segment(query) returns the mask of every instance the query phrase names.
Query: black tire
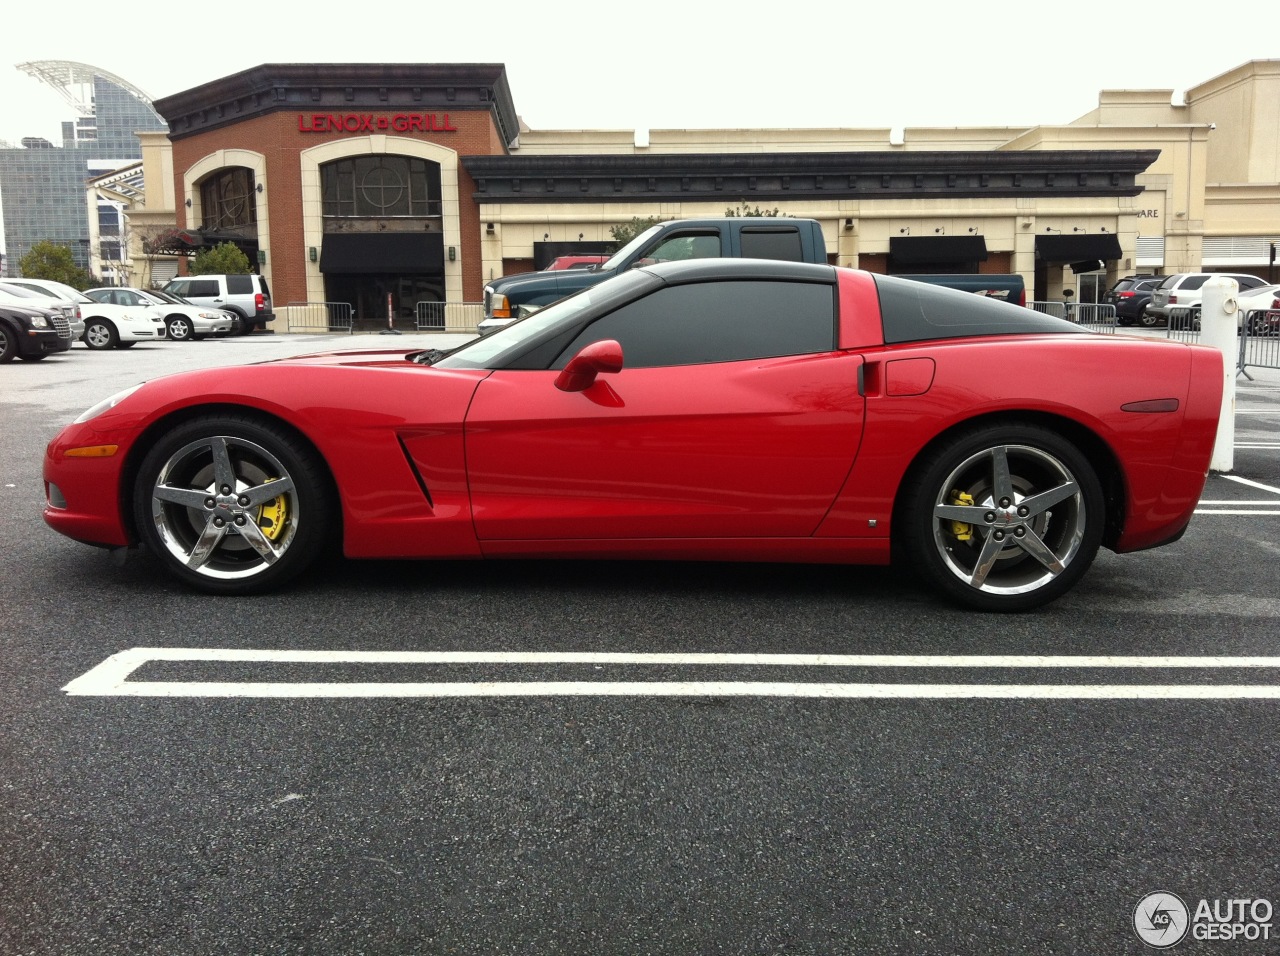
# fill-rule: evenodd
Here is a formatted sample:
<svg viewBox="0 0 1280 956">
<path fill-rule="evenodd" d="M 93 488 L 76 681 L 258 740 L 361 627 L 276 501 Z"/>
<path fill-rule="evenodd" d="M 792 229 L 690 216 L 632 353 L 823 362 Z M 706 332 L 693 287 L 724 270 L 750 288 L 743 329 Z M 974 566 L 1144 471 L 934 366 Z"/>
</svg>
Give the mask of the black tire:
<svg viewBox="0 0 1280 956">
<path fill-rule="evenodd" d="M 11 362 L 17 353 L 17 340 L 12 330 L 2 323 L 0 323 L 0 364 Z"/>
<path fill-rule="evenodd" d="M 1142 327 L 1151 328 L 1157 326 L 1160 322 L 1160 318 L 1156 315 L 1152 313 L 1144 312 L 1141 316 L 1139 321 Z"/>
<path fill-rule="evenodd" d="M 138 344 L 136 340 L 131 340 L 127 341 L 119 341 L 116 346 L 118 349 L 127 349 L 132 348 Z"/>
<path fill-rule="evenodd" d="M 1017 612 L 1039 607 L 1060 597 L 1082 578 L 1096 556 L 1105 523 L 1103 490 L 1094 469 L 1078 448 L 1055 432 L 1034 424 L 1012 424 L 982 427 L 957 434 L 930 451 L 916 464 L 904 489 L 895 523 L 901 553 L 933 584 L 955 600 L 984 611 Z"/>
<path fill-rule="evenodd" d="M 210 593 L 230 595 L 259 593 L 278 588 L 304 571 L 332 542 L 337 503 L 325 467 L 310 445 L 280 424 L 247 416 L 207 416 L 183 423 L 164 435 L 144 456 L 132 493 L 134 517 L 140 538 L 170 574 L 191 587 Z"/>
<path fill-rule="evenodd" d="M 237 336 L 247 335 L 252 331 L 253 327 L 245 315 L 237 310 L 231 309 L 235 319 L 230 335 Z"/>
<path fill-rule="evenodd" d="M 83 340 L 88 348 L 96 350 L 104 350 L 116 347 L 119 343 L 119 335 L 113 324 L 105 319 L 93 318 L 86 322 Z"/>
<path fill-rule="evenodd" d="M 19 356 L 23 361 L 32 362 L 37 362 L 43 360 L 46 356 L 47 353 L 32 353 Z"/>
<path fill-rule="evenodd" d="M 169 339 L 175 341 L 189 341 L 195 338 L 193 323 L 186 316 L 170 316 L 166 321 L 166 334 Z"/>
</svg>

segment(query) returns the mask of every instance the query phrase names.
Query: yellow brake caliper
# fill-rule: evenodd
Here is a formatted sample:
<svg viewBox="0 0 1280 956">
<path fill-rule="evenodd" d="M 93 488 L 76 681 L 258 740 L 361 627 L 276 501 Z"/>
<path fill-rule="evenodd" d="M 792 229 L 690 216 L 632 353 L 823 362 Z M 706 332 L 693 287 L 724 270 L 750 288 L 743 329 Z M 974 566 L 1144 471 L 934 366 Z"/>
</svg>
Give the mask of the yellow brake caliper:
<svg viewBox="0 0 1280 956">
<path fill-rule="evenodd" d="M 286 496 L 281 495 L 263 504 L 259 510 L 256 520 L 257 524 L 267 538 L 272 541 L 277 540 L 283 531 L 287 517 L 287 503 Z M 278 479 L 268 479 L 273 481 Z"/>
<path fill-rule="evenodd" d="M 973 537 L 973 525 L 953 519 L 951 523 L 951 532 L 958 541 L 971 541 Z M 973 506 L 975 502 L 973 497 L 966 493 L 953 489 L 949 504 L 960 506 Z"/>
</svg>

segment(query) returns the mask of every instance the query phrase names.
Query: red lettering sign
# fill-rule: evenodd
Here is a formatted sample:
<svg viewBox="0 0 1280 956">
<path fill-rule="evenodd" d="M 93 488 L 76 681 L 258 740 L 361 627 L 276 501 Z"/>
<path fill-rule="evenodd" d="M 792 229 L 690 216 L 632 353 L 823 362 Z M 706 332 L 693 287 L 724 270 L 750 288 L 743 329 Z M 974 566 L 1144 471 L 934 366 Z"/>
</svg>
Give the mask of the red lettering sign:
<svg viewBox="0 0 1280 956">
<path fill-rule="evenodd" d="M 457 128 L 452 123 L 449 113 L 401 114 L 383 115 L 349 113 L 345 114 L 298 114 L 298 131 L 306 133 L 333 133 L 338 134 L 383 131 L 390 130 L 396 132 L 456 132 Z"/>
</svg>

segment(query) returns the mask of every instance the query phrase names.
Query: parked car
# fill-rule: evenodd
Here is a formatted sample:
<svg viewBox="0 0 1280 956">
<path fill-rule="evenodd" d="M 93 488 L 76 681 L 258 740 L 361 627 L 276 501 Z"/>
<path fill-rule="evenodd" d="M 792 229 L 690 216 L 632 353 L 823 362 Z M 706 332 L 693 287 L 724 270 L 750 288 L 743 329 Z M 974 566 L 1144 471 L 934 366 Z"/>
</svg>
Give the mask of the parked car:
<svg viewBox="0 0 1280 956">
<path fill-rule="evenodd" d="M 605 255 L 568 255 L 555 258 L 543 271 L 550 271 L 574 269 L 590 269 L 602 264 L 608 260 L 609 256 Z"/>
<path fill-rule="evenodd" d="M 195 305 L 210 307 L 229 312 L 237 317 L 233 334 L 247 334 L 258 329 L 265 329 L 267 323 L 274 321 L 271 296 L 266 278 L 258 274 L 223 274 L 175 278 L 165 285 L 163 291 Z"/>
<path fill-rule="evenodd" d="M 74 316 L 71 320 L 72 339 L 79 340 L 84 333 L 84 324 L 81 309 L 84 299 L 83 293 L 69 285 L 54 280 L 36 279 L 22 277 L 2 280 L 6 283 L 37 293 L 59 299 L 71 305 L 74 311 Z"/>
<path fill-rule="evenodd" d="M 157 310 L 162 314 L 166 329 L 167 338 L 177 341 L 186 341 L 203 338 L 209 335 L 229 333 L 235 327 L 236 317 L 228 312 L 194 305 L 168 293 L 154 292 L 128 287 L 103 287 L 85 291 L 85 295 L 97 302 L 126 306 L 152 308 Z"/>
<path fill-rule="evenodd" d="M 1263 286 L 1241 292 L 1237 296 L 1239 322 L 1241 327 L 1248 329 L 1248 335 L 1280 335 L 1280 284 Z"/>
<path fill-rule="evenodd" d="M 62 313 L 56 310 L 33 308 L 0 303 L 0 364 L 9 363 L 15 356 L 27 361 L 39 361 L 48 355 L 70 349 L 73 340 L 68 322 Z"/>
<path fill-rule="evenodd" d="M 1145 308 L 1144 315 L 1152 317 L 1154 321 L 1142 323 L 1150 325 L 1162 323 L 1168 324 L 1171 318 L 1182 313 L 1174 313 L 1175 308 L 1193 310 L 1187 314 L 1183 323 L 1189 327 L 1196 327 L 1196 313 L 1202 302 L 1204 284 L 1211 278 L 1218 276 L 1235 279 L 1241 291 L 1265 285 L 1264 280 L 1248 274 L 1208 273 L 1175 273 L 1165 277 L 1153 291 L 1151 299 Z"/>
<path fill-rule="evenodd" d="M 1102 302 L 1115 308 L 1117 326 L 1132 326 L 1136 324 L 1155 324 L 1155 318 L 1144 322 L 1144 313 L 1153 291 L 1162 282 L 1162 277 L 1150 275 L 1135 275 L 1121 278 L 1104 294 Z"/>
<path fill-rule="evenodd" d="M 1121 554 L 1179 540 L 1203 491 L 1220 415 L 1224 372 L 1220 350 L 1176 341 L 1095 335 L 1068 322 L 969 293 L 827 265 L 717 258 L 638 267 L 448 352 L 352 351 L 180 373 L 147 381 L 94 406 L 52 440 L 44 458 L 47 524 L 74 539 L 114 547 L 143 543 L 170 575 L 196 589 L 227 595 L 271 590 L 296 577 L 338 539 L 350 558 L 641 558 L 887 564 L 893 556 L 912 564 L 941 594 L 980 610 L 1023 611 L 1060 597 L 1084 575 L 1101 544 Z M 105 446 L 114 454 L 83 458 L 78 450 Z"/>
<path fill-rule="evenodd" d="M 44 310 L 54 312 L 61 316 L 68 324 L 73 340 L 83 331 L 83 324 L 78 306 L 59 297 L 5 280 L 0 280 L 0 304 L 16 305 L 23 308 Z"/>
</svg>

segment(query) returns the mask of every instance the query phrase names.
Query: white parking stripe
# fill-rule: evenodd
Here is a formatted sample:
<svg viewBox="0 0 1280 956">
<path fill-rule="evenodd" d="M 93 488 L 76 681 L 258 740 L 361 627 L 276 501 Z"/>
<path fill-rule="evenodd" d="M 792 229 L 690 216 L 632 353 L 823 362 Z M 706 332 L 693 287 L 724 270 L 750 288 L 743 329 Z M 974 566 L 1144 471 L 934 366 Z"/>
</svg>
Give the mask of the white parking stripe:
<svg viewBox="0 0 1280 956">
<path fill-rule="evenodd" d="M 1223 478 L 1233 481 L 1274 494 L 1280 495 L 1280 488 L 1264 484 L 1234 475 L 1222 475 Z"/>
<path fill-rule="evenodd" d="M 1280 510 L 1272 510 L 1242 509 L 1236 510 L 1202 509 L 1198 508 L 1194 510 L 1194 514 L 1242 515 L 1280 515 Z"/>
<path fill-rule="evenodd" d="M 446 664 L 551 664 L 721 666 L 1038 669 L 1042 668 L 1149 669 L 1280 669 L 1280 657 L 1066 656 L 955 656 L 755 654 L 658 654 L 603 652 L 451 652 L 289 651 L 159 648 L 136 648 L 118 653 L 66 685 L 63 692 L 73 696 L 317 698 L 391 697 L 594 696 L 731 696 L 859 698 L 1214 699 L 1270 699 L 1280 697 L 1280 685 L 1204 685 L 1108 684 L 1104 685 L 946 684 L 725 681 L 617 681 L 283 682 L 130 681 L 129 676 L 144 664 L 161 661 L 201 663 Z"/>
</svg>

